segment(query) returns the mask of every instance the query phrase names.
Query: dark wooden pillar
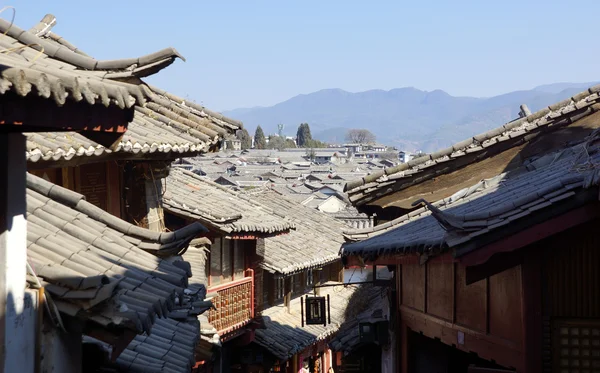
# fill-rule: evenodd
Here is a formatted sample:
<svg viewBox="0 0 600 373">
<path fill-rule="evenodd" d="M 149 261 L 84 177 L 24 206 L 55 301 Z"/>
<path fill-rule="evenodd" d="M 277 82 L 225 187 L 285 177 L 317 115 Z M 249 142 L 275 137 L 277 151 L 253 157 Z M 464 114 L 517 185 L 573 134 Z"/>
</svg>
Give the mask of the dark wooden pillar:
<svg viewBox="0 0 600 373">
<path fill-rule="evenodd" d="M 523 314 L 524 350 L 526 372 L 537 373 L 542 373 L 542 339 L 543 335 L 542 314 L 542 272 L 541 263 L 542 253 L 540 249 L 530 250 L 524 253 L 522 268 L 522 294 L 523 298 L 522 305 Z"/>
<path fill-rule="evenodd" d="M 293 277 L 289 276 L 284 279 L 284 304 L 287 309 L 288 313 L 290 313 L 290 308 L 292 293 L 293 289 L 292 288 L 292 278 Z"/>
<path fill-rule="evenodd" d="M 268 305 L 270 306 L 274 306 L 275 302 L 276 294 L 275 295 L 276 291 L 275 281 L 277 281 L 274 276 L 274 275 L 269 273 L 265 273 L 265 277 L 268 295 Z"/>
</svg>

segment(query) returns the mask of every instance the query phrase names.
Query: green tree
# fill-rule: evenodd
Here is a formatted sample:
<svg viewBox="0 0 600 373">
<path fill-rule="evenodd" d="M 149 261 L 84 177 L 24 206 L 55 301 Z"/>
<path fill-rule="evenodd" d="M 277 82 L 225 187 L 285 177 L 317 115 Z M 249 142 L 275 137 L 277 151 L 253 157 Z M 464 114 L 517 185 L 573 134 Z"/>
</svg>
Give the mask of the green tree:
<svg viewBox="0 0 600 373">
<path fill-rule="evenodd" d="M 298 127 L 297 134 L 297 145 L 300 147 L 305 147 L 312 141 L 312 137 L 308 123 L 303 123 Z"/>
<path fill-rule="evenodd" d="M 248 132 L 245 128 L 241 129 L 242 130 L 237 131 L 236 136 L 241 142 L 241 149 L 243 150 L 251 148 L 252 144 L 252 140 L 251 137 Z"/>
<path fill-rule="evenodd" d="M 306 150 L 306 157 L 309 161 L 313 162 L 315 160 L 316 156 L 316 152 L 313 147 L 307 147 Z"/>
<path fill-rule="evenodd" d="M 304 146 L 304 147 L 309 148 L 327 148 L 327 143 L 321 142 L 322 141 L 310 139 Z"/>
<path fill-rule="evenodd" d="M 285 142 L 285 148 L 295 148 L 297 147 L 295 142 L 291 139 L 286 139 Z"/>
<path fill-rule="evenodd" d="M 270 136 L 269 139 L 267 146 L 268 149 L 272 149 L 283 150 L 285 147 L 285 139 L 279 136 Z"/>
<path fill-rule="evenodd" d="M 254 145 L 256 149 L 265 149 L 267 144 L 266 143 L 266 139 L 263 131 L 260 125 L 259 124 L 256 129 L 254 137 Z"/>
</svg>

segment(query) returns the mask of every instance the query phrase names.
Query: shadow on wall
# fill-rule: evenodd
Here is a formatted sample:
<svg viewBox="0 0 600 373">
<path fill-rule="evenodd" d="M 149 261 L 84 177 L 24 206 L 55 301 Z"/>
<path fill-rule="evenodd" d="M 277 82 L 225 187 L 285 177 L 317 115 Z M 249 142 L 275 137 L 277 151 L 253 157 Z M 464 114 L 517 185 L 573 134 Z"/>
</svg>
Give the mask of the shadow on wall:
<svg viewBox="0 0 600 373">
<path fill-rule="evenodd" d="M 16 296 L 10 291 L 5 298 L 5 312 L 0 315 L 0 323 L 3 327 L 2 340 L 4 356 L 2 356 L 4 365 L 4 372 L 33 372 L 37 361 L 36 342 L 39 342 L 38 307 L 37 291 L 27 290 L 22 297 Z"/>
</svg>

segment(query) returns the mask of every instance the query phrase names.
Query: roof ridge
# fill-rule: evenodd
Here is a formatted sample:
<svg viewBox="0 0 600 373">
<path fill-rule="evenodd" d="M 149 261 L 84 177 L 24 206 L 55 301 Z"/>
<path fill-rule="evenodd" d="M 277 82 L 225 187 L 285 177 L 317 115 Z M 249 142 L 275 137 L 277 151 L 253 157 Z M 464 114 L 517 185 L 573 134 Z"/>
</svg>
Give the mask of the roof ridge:
<svg viewBox="0 0 600 373">
<path fill-rule="evenodd" d="M 345 186 L 344 191 L 350 194 L 358 193 L 368 184 L 372 183 L 376 184 L 387 181 L 389 176 L 422 166 L 426 166 L 427 163 L 434 164 L 436 160 L 449 158 L 450 160 L 466 153 L 482 150 L 490 146 L 508 139 L 522 136 L 542 126 L 548 126 L 559 123 L 567 118 L 572 122 L 593 113 L 599 109 L 592 106 L 598 105 L 600 88 L 600 84 L 591 87 L 569 98 L 549 106 L 525 117 L 508 122 L 501 126 L 458 142 L 449 147 L 399 165 L 375 172 L 356 180 L 347 182 Z M 363 197 L 356 197 L 350 199 L 355 201 Z"/>
<path fill-rule="evenodd" d="M 40 194 L 46 197 L 66 205 L 73 209 L 82 213 L 124 234 L 135 236 L 142 239 L 153 241 L 163 244 L 175 243 L 185 239 L 190 239 L 197 234 L 209 231 L 204 226 L 197 222 L 191 224 L 173 232 L 157 232 L 131 224 L 111 214 L 92 204 L 86 200 L 84 195 L 55 184 L 28 172 L 27 175 L 27 187 Z"/>
<path fill-rule="evenodd" d="M 166 48 L 156 52 L 136 58 L 132 58 L 112 60 L 98 60 L 75 52 L 63 45 L 57 46 L 52 43 L 47 41 L 28 31 L 22 29 L 8 21 L 0 18 L 0 31 L 22 43 L 51 57 L 68 63 L 85 70 L 122 70 L 132 68 L 133 66 L 140 67 L 152 64 L 167 59 L 181 58 L 185 62 L 185 58 L 178 53 L 173 47 Z"/>
<path fill-rule="evenodd" d="M 185 99 L 163 90 L 153 85 L 149 85 L 149 87 L 153 92 L 164 96 L 174 101 L 193 108 L 199 112 L 203 112 L 210 116 L 228 123 L 229 124 L 243 128 L 243 124 L 242 122 L 225 116 L 217 112 L 215 112 L 203 106 Z"/>
</svg>

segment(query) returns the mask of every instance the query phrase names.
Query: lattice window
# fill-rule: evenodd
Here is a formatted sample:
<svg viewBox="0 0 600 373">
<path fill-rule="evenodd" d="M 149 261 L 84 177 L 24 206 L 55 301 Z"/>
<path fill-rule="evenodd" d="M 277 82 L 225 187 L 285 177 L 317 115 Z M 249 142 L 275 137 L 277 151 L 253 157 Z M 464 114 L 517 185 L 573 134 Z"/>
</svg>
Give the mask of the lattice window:
<svg viewBox="0 0 600 373">
<path fill-rule="evenodd" d="M 596 320 L 555 320 L 553 329 L 554 349 L 554 371 L 561 373 L 591 373 L 600 371 L 600 322 Z"/>
</svg>

